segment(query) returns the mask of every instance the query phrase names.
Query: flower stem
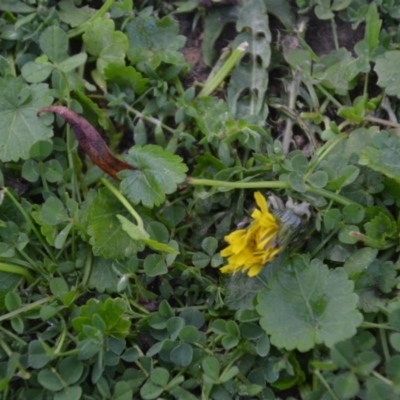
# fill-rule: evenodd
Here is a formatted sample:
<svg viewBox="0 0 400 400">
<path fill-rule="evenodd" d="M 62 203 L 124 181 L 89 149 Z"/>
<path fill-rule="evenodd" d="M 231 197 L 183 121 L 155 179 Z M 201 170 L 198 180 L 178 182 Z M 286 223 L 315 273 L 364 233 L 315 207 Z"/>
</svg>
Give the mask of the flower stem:
<svg viewBox="0 0 400 400">
<path fill-rule="evenodd" d="M 5 272 L 7 272 L 23 276 L 29 285 L 31 285 L 34 281 L 34 279 L 30 273 L 24 268 L 19 266 L 7 263 L 0 262 L 0 271 Z"/>
<path fill-rule="evenodd" d="M 144 224 L 142 219 L 140 216 L 132 206 L 127 200 L 110 182 L 104 178 L 101 178 L 101 182 L 111 191 L 124 206 L 135 219 L 139 228 L 143 230 L 144 230 Z"/>
<path fill-rule="evenodd" d="M 235 189 L 288 189 L 291 187 L 289 182 L 283 181 L 272 181 L 250 182 L 233 182 L 221 181 L 206 179 L 201 179 L 189 177 L 186 180 L 187 183 L 191 185 L 198 185 L 224 188 Z M 307 192 L 322 196 L 343 205 L 359 204 L 352 200 L 337 194 L 324 189 L 314 187 L 310 185 L 306 184 Z"/>
</svg>

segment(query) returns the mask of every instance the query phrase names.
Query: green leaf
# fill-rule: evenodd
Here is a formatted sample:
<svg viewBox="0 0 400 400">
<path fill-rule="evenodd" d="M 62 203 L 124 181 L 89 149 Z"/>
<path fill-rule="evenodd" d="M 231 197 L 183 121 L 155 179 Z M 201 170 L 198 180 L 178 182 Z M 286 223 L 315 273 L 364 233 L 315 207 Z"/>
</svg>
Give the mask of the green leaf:
<svg viewBox="0 0 400 400">
<path fill-rule="evenodd" d="M 58 16 L 60 17 L 61 21 L 71 26 L 72 27 L 76 27 L 83 24 L 92 17 L 96 10 L 91 8 L 87 5 L 83 7 L 76 7 L 73 1 L 67 0 L 63 0 L 58 2 L 57 6 L 59 7 Z"/>
<path fill-rule="evenodd" d="M 66 222 L 70 219 L 66 211 L 62 202 L 56 197 L 49 197 L 45 202 L 41 208 L 40 215 L 44 223 L 49 225 L 54 226 L 61 223 Z"/>
<path fill-rule="evenodd" d="M 157 399 L 161 394 L 164 390 L 165 389 L 158 387 L 160 386 L 155 385 L 151 382 L 147 382 L 141 387 L 140 392 L 141 397 L 145 400 L 150 400 Z"/>
<path fill-rule="evenodd" d="M 91 273 L 88 284 L 88 287 L 95 290 L 100 293 L 108 292 L 109 293 L 113 293 L 117 292 L 117 287 L 119 280 L 119 278 L 111 260 L 107 260 L 101 257 L 95 257 L 93 261 Z"/>
<path fill-rule="evenodd" d="M 84 306 L 80 307 L 80 316 L 75 317 L 72 321 L 72 324 L 75 330 L 83 335 L 86 327 L 93 327 L 93 316 L 96 314 L 104 321 L 106 329 L 105 336 L 113 336 L 122 340 L 129 332 L 130 322 L 124 315 L 126 308 L 125 301 L 121 298 L 114 299 L 108 298 L 103 303 L 94 299 L 90 299 Z M 92 330 L 87 331 L 92 333 Z M 93 332 L 98 330 L 96 328 Z"/>
<path fill-rule="evenodd" d="M 52 358 L 45 347 L 44 343 L 38 340 L 34 340 L 29 343 L 28 358 L 28 363 L 31 368 L 39 369 L 46 365 Z"/>
<path fill-rule="evenodd" d="M 165 194 L 171 194 L 177 189 L 177 185 L 185 180 L 186 165 L 182 163 L 182 158 L 171 153 L 155 145 L 148 145 L 143 147 L 137 146 L 131 148 L 126 158 L 129 163 L 138 169 L 134 170 L 125 170 L 120 172 L 119 175 L 122 179 L 121 186 L 121 192 L 125 195 L 135 204 L 141 203 L 147 207 L 152 207 L 160 205 L 165 199 Z"/>
<path fill-rule="evenodd" d="M 39 40 L 39 44 L 42 51 L 53 63 L 58 63 L 64 60 L 68 57 L 67 53 L 68 49 L 68 38 L 66 32 L 62 29 L 56 25 L 52 25 L 44 30 L 41 34 Z"/>
<path fill-rule="evenodd" d="M 357 67 L 356 61 L 348 50 L 344 48 L 340 48 L 339 50 L 334 50 L 329 54 L 322 57 L 320 59 L 313 67 L 313 78 L 318 80 L 326 87 L 333 90 L 340 95 L 346 95 L 347 93 L 354 85 L 353 80 L 360 71 Z"/>
<path fill-rule="evenodd" d="M 133 89 L 135 93 L 140 94 L 144 93 L 148 89 L 149 83 L 149 78 L 143 78 L 142 74 L 135 69 L 134 67 L 130 66 L 126 66 L 119 64 L 109 64 L 104 70 L 104 76 L 107 81 L 114 82 L 120 85 Z"/>
<path fill-rule="evenodd" d="M 55 297 L 60 298 L 69 291 L 68 285 L 64 279 L 65 278 L 57 277 L 56 278 L 52 278 L 50 281 L 50 288 L 51 292 Z"/>
<path fill-rule="evenodd" d="M 171 352 L 170 357 L 171 362 L 175 364 L 176 366 L 181 367 L 185 367 L 189 365 L 192 361 L 193 355 L 193 349 L 191 345 L 187 343 L 180 343 L 179 345 L 174 348 Z"/>
<path fill-rule="evenodd" d="M 305 183 L 303 179 L 299 174 L 295 172 L 291 172 L 288 176 L 288 180 L 291 186 L 294 190 L 299 192 L 302 193 L 306 192 L 307 189 Z"/>
<path fill-rule="evenodd" d="M 398 156 L 400 148 L 400 138 L 393 132 L 379 131 L 373 138 L 373 146 L 368 146 L 364 148 L 360 156 L 359 164 L 367 166 L 393 179 L 400 180 L 400 164 Z"/>
<path fill-rule="evenodd" d="M 150 378 L 152 382 L 156 385 L 163 387 L 164 387 L 168 384 L 169 378 L 170 376 L 168 371 L 164 368 L 155 368 L 151 373 Z"/>
<path fill-rule="evenodd" d="M 119 214 L 128 218 L 131 216 L 121 203 L 105 187 L 98 191 L 89 207 L 87 216 L 88 224 L 88 232 L 91 237 L 90 242 L 93 247 L 94 254 L 99 255 L 105 258 L 110 258 L 117 259 L 128 258 L 140 251 L 144 248 L 143 244 L 134 240 L 123 230 L 119 221 L 116 215 Z"/>
<path fill-rule="evenodd" d="M 325 187 L 328 181 L 328 176 L 326 172 L 324 171 L 317 171 L 313 173 L 312 173 L 307 180 L 311 185 L 318 188 L 322 188 Z"/>
<path fill-rule="evenodd" d="M 378 12 L 376 3 L 371 3 L 368 8 L 366 18 L 365 39 L 368 45 L 369 53 L 370 55 L 378 47 L 379 43 L 379 38 L 382 21 L 379 17 L 379 12 Z"/>
<path fill-rule="evenodd" d="M 296 348 L 301 351 L 308 351 L 316 345 L 323 343 L 330 348 L 338 342 L 354 335 L 362 320 L 362 316 L 356 309 L 358 298 L 353 292 L 353 283 L 349 281 L 344 270 L 340 268 L 329 270 L 318 258 L 311 261 L 305 256 L 295 255 L 292 260 L 279 268 L 269 283 L 269 287 L 259 292 L 257 310 L 261 316 L 260 324 L 271 337 L 271 343 L 277 347 L 291 350 Z"/>
<path fill-rule="evenodd" d="M 72 56 L 59 63 L 58 68 L 65 73 L 71 72 L 72 71 L 80 66 L 85 64 L 87 59 L 87 54 L 82 52 L 80 53 Z"/>
<path fill-rule="evenodd" d="M 220 365 L 217 359 L 216 358 L 211 356 L 208 356 L 202 360 L 202 367 L 204 371 L 205 374 L 209 377 L 215 382 L 218 380 L 220 372 Z"/>
<path fill-rule="evenodd" d="M 144 62 L 149 64 L 154 70 L 163 62 L 169 64 L 185 64 L 183 54 L 177 50 L 182 48 L 186 40 L 185 36 L 178 36 L 179 30 L 179 24 L 172 18 L 167 16 L 159 20 L 151 16 L 138 16 L 126 25 L 126 30 L 129 41 L 129 49 L 127 55 L 133 65 Z"/>
<path fill-rule="evenodd" d="M 347 205 L 343 208 L 342 215 L 343 221 L 346 223 L 352 224 L 352 223 L 356 224 L 361 222 L 364 218 L 365 213 L 364 209 L 361 205 L 355 204 L 349 204 L 351 205 Z"/>
<path fill-rule="evenodd" d="M 61 379 L 56 373 L 51 370 L 47 369 L 42 369 L 39 373 L 37 377 L 38 382 L 46 389 L 50 391 L 58 391 L 64 388 L 64 383 Z"/>
<path fill-rule="evenodd" d="M 378 80 L 377 84 L 382 87 L 387 95 L 396 96 L 400 99 L 400 72 L 398 66 L 400 62 L 400 50 L 395 50 L 393 51 L 387 51 L 381 56 L 376 60 L 375 67 L 374 69 L 378 76 Z"/>
<path fill-rule="evenodd" d="M 152 254 L 148 256 L 147 256 L 144 262 L 144 269 L 147 276 L 152 277 L 166 274 L 168 271 L 167 264 L 166 266 L 165 259 L 160 255 L 156 254 Z"/>
<path fill-rule="evenodd" d="M 249 43 L 241 60 L 234 70 L 230 79 L 227 94 L 229 107 L 232 113 L 238 118 L 242 117 L 244 118 L 253 117 L 254 122 L 260 122 L 265 119 L 268 111 L 265 101 L 265 94 L 268 87 L 268 74 L 267 69 L 270 63 L 271 51 L 270 45 L 271 35 L 267 11 L 263 0 L 255 0 L 244 3 L 240 10 L 236 26 L 237 30 L 241 33 L 236 38 L 232 46 L 235 49 L 244 42 Z"/>
<path fill-rule="evenodd" d="M 10 292 L 7 293 L 5 297 L 5 306 L 7 310 L 7 311 L 11 312 L 16 310 L 22 306 L 22 302 L 20 297 L 18 293 L 10 291 Z"/>
<path fill-rule="evenodd" d="M 81 398 L 82 392 L 82 388 L 78 386 L 71 386 L 73 387 L 68 387 L 54 395 L 54 400 L 78 400 Z"/>
<path fill-rule="evenodd" d="M 151 248 L 155 250 L 166 252 L 170 254 L 180 254 L 177 250 L 165 244 L 149 238 L 149 234 L 146 231 L 124 217 L 118 214 L 117 217 L 120 220 L 122 228 L 132 239 L 139 241 Z"/>
<path fill-rule="evenodd" d="M 106 67 L 111 64 L 125 65 L 125 54 L 128 48 L 128 39 L 121 31 L 115 31 L 115 25 L 113 20 L 109 19 L 97 19 L 88 26 L 82 37 L 88 52 L 97 58 L 96 66 L 98 71 L 103 74 Z"/>
<path fill-rule="evenodd" d="M 333 387 L 335 392 L 340 399 L 351 399 L 355 397 L 360 390 L 360 386 L 357 378 L 354 373 L 350 372 L 344 373 L 336 376 L 333 382 Z"/>
<path fill-rule="evenodd" d="M 21 72 L 22 77 L 29 83 L 39 83 L 45 81 L 50 75 L 54 68 L 54 65 L 48 62 L 42 63 L 30 61 L 23 65 Z"/>
<path fill-rule="evenodd" d="M 53 136 L 52 130 L 44 124 L 45 118 L 39 118 L 35 115 L 40 108 L 50 105 L 53 100 L 49 93 L 48 86 L 44 84 L 30 85 L 31 86 L 24 85 L 20 79 L 10 76 L 0 79 L 0 124 L 2 128 L 2 132 L 0 136 L 0 160 L 4 162 L 11 161 L 18 161 L 20 158 L 28 160 L 30 147 L 35 143 Z"/>
<path fill-rule="evenodd" d="M 69 385 L 72 385 L 78 381 L 81 377 L 84 370 L 84 367 L 82 362 L 78 360 L 75 356 L 70 356 L 63 359 L 58 367 L 58 371 L 63 380 Z"/>
</svg>

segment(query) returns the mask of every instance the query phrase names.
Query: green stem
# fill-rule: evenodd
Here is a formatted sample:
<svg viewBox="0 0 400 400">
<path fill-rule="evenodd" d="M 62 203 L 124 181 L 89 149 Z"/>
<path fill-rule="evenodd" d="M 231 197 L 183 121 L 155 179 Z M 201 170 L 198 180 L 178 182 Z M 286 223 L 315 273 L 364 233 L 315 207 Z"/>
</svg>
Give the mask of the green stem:
<svg viewBox="0 0 400 400">
<path fill-rule="evenodd" d="M 30 374 L 23 366 L 20 362 L 17 362 L 17 365 L 19 370 L 19 374 L 24 380 L 29 379 L 31 375 Z M 13 352 L 8 346 L 6 342 L 4 340 L 0 339 L 0 345 L 3 349 L 6 354 L 10 357 Z"/>
<path fill-rule="evenodd" d="M 124 206 L 135 219 L 139 228 L 143 230 L 144 230 L 144 224 L 142 219 L 140 216 L 132 206 L 126 199 L 109 181 L 104 178 L 101 178 L 101 182 L 111 191 Z"/>
<path fill-rule="evenodd" d="M 231 71 L 237 64 L 243 55 L 248 45 L 248 42 L 243 42 L 235 49 L 215 75 L 211 74 L 206 81 L 204 86 L 198 95 L 199 99 L 201 97 L 208 96 L 216 90 L 222 83 L 227 76 Z"/>
<path fill-rule="evenodd" d="M 339 43 L 338 39 L 337 30 L 334 17 L 332 17 L 331 20 L 332 33 L 335 47 L 336 50 L 339 50 Z"/>
<path fill-rule="evenodd" d="M 320 381 L 326 389 L 329 394 L 330 394 L 332 399 L 337 400 L 339 400 L 328 383 L 322 375 L 319 370 L 315 370 L 314 373 L 315 375 Z"/>
<path fill-rule="evenodd" d="M 25 268 L 11 264 L 7 263 L 4 263 L 0 262 L 0 271 L 5 272 L 11 273 L 23 276 L 29 285 L 30 285 L 34 282 L 34 278 L 32 276 Z"/>
<path fill-rule="evenodd" d="M 81 284 L 82 288 L 85 289 L 91 273 L 92 267 L 92 252 L 90 246 L 88 246 L 87 249 L 87 257 L 85 265 L 84 275 Z"/>
<path fill-rule="evenodd" d="M 321 84 L 317 84 L 318 89 L 334 104 L 339 108 L 342 107 L 342 104 L 329 93 Z"/>
<path fill-rule="evenodd" d="M 0 316 L 0 322 L 13 318 L 21 314 L 44 304 L 53 300 L 54 296 L 48 296 L 37 301 L 23 306 L 18 309 L 8 313 Z"/>
<path fill-rule="evenodd" d="M 4 188 L 3 191 L 6 196 L 8 196 L 18 210 L 23 216 L 27 222 L 29 226 L 42 245 L 45 249 L 47 253 L 54 262 L 55 258 L 51 250 L 48 246 L 45 240 L 39 232 L 28 214 L 21 205 L 15 198 L 12 194 L 10 190 L 8 188 Z"/>
<path fill-rule="evenodd" d="M 68 38 L 70 39 L 74 37 L 78 36 L 85 31 L 87 25 L 88 25 L 94 21 L 99 18 L 102 18 L 105 14 L 111 7 L 114 4 L 115 0 L 106 0 L 106 1 L 100 9 L 90 18 L 82 24 L 79 26 L 73 29 L 68 32 Z"/>
<path fill-rule="evenodd" d="M 128 104 L 124 102 L 123 107 L 130 113 L 140 118 L 157 126 L 160 126 L 165 130 L 173 134 L 175 134 L 175 130 L 167 125 L 163 123 L 158 119 L 150 116 L 148 116 L 137 110 L 132 107 Z M 109 94 L 107 98 L 112 99 L 112 100 L 117 98 L 116 97 Z M 94 98 L 94 95 L 89 97 Z"/>
<path fill-rule="evenodd" d="M 200 179 L 189 177 L 186 180 L 187 183 L 191 185 L 197 185 L 226 188 L 233 189 L 289 189 L 290 186 L 289 182 L 283 181 L 272 181 L 250 182 L 233 182 L 221 181 L 205 179 Z M 338 203 L 344 205 L 359 204 L 351 200 L 342 196 L 324 189 L 312 187 L 311 185 L 306 184 L 306 188 L 308 192 L 325 197 Z"/>
<path fill-rule="evenodd" d="M 376 329 L 376 328 L 381 329 L 392 330 L 396 330 L 387 324 L 380 324 L 369 322 L 364 322 L 361 324 L 361 328 L 368 329 Z"/>
<path fill-rule="evenodd" d="M 380 328 L 379 330 L 379 334 L 381 343 L 382 349 L 386 363 L 389 361 L 390 357 L 390 355 L 388 343 L 386 333 L 384 329 Z M 382 322 L 382 314 L 379 314 L 379 315 L 378 319 L 381 324 Z"/>
<path fill-rule="evenodd" d="M 28 344 L 18 336 L 1 326 L 0 327 L 0 331 L 9 336 L 15 341 L 21 344 L 21 345 L 25 346 Z"/>
<path fill-rule="evenodd" d="M 392 387 L 394 386 L 392 381 L 383 376 L 379 373 L 375 371 L 372 371 L 372 375 L 373 375 L 378 379 L 387 384 L 388 386 Z"/>
<path fill-rule="evenodd" d="M 306 180 L 320 163 L 331 151 L 335 146 L 343 140 L 349 136 L 345 134 L 342 134 L 328 142 L 318 150 L 318 153 L 314 156 L 318 157 L 316 159 L 311 161 L 308 168 L 307 172 L 304 178 Z"/>
<path fill-rule="evenodd" d="M 299 72 L 293 73 L 293 78 L 290 84 L 289 95 L 289 101 L 288 108 L 293 111 L 295 109 L 299 86 L 301 76 Z M 285 156 L 289 153 L 290 145 L 292 140 L 293 132 L 293 119 L 289 118 L 286 121 L 285 131 L 284 132 L 282 144 L 283 149 L 283 153 Z"/>
<path fill-rule="evenodd" d="M 363 118 L 363 121 L 366 121 L 376 123 L 381 125 L 393 127 L 398 129 L 400 128 L 400 124 L 391 121 L 378 118 L 370 116 L 367 116 Z"/>
<path fill-rule="evenodd" d="M 325 244 L 329 242 L 330 240 L 342 227 L 340 224 L 336 229 L 332 230 L 332 232 L 318 245 L 316 249 L 315 248 L 311 254 L 311 258 L 313 259 L 321 250 L 325 245 Z"/>
</svg>

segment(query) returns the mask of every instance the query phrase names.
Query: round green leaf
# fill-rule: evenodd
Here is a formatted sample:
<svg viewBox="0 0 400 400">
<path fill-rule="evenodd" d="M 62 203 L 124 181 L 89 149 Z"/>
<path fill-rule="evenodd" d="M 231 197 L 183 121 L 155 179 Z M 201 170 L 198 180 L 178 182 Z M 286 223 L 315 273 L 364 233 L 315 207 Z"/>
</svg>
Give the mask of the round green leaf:
<svg viewBox="0 0 400 400">
<path fill-rule="evenodd" d="M 44 369 L 39 372 L 39 373 L 37 377 L 38 382 L 46 389 L 50 390 L 51 391 L 58 391 L 64 388 L 64 385 L 62 381 L 58 375 L 52 371 L 48 369 Z"/>
<path fill-rule="evenodd" d="M 170 375 L 168 371 L 164 368 L 155 368 L 151 373 L 150 378 L 152 382 L 156 385 L 163 387 L 165 387 L 168 383 Z"/>
<path fill-rule="evenodd" d="M 146 382 L 142 387 L 140 391 L 140 393 L 141 397 L 145 400 L 151 400 L 156 399 L 160 396 L 163 391 L 163 388 L 159 388 L 161 387 L 155 385 L 151 382 Z"/>
<path fill-rule="evenodd" d="M 205 358 L 204 358 L 202 362 L 202 366 L 205 374 L 206 375 L 214 381 L 217 381 L 219 377 L 221 367 L 220 366 L 219 362 L 215 357 L 209 356 Z"/>
<path fill-rule="evenodd" d="M 212 237 L 208 237 L 204 239 L 203 240 L 201 244 L 201 245 L 204 251 L 211 257 L 216 251 L 218 246 L 218 242 L 216 238 Z"/>
<path fill-rule="evenodd" d="M 353 225 L 345 225 L 340 230 L 338 236 L 339 240 L 343 243 L 350 244 L 355 244 L 358 240 L 357 238 L 353 237 L 351 233 L 354 232 L 359 232 L 359 228 L 357 226 Z"/>
<path fill-rule="evenodd" d="M 57 63 L 62 61 L 67 58 L 68 42 L 68 38 L 66 32 L 57 25 L 52 25 L 44 30 L 40 36 L 39 41 L 40 48 L 43 52 L 52 62 Z"/>
<path fill-rule="evenodd" d="M 35 160 L 29 159 L 23 163 L 21 173 L 23 178 L 32 183 L 36 182 L 39 179 L 40 175 L 38 164 Z"/>
<path fill-rule="evenodd" d="M 30 61 L 23 65 L 21 70 L 21 74 L 26 81 L 30 83 L 39 83 L 45 81 L 50 75 L 54 67 L 52 63 L 42 63 Z"/>
<path fill-rule="evenodd" d="M 400 333 L 396 332 L 397 333 L 392 333 L 389 337 L 389 339 L 390 343 L 395 350 L 399 352 L 400 352 Z"/>
<path fill-rule="evenodd" d="M 346 223 L 353 224 L 357 224 L 361 222 L 364 218 L 365 212 L 363 206 L 362 206 L 358 204 L 349 204 L 351 205 L 346 205 L 343 209 L 342 213 L 343 221 Z"/>
<path fill-rule="evenodd" d="M 193 356 L 193 349 L 191 345 L 186 343 L 181 343 L 173 349 L 170 354 L 170 359 L 175 365 L 179 367 L 183 367 L 187 366 L 191 363 Z"/>
<path fill-rule="evenodd" d="M 295 172 L 291 172 L 288 176 L 288 179 L 289 183 L 293 190 L 297 191 L 301 193 L 303 193 L 307 191 L 306 186 L 303 179 L 300 175 Z"/>
<path fill-rule="evenodd" d="M 185 324 L 185 320 L 183 318 L 177 317 L 171 317 L 167 322 L 167 329 L 169 333 L 172 340 L 175 340 L 178 336 Z"/>
<path fill-rule="evenodd" d="M 193 265 L 199 268 L 205 268 L 210 262 L 210 256 L 202 252 L 197 252 L 193 254 L 192 261 Z"/>
<path fill-rule="evenodd" d="M 356 333 L 356 329 L 362 321 L 362 315 L 357 311 L 358 297 L 354 292 L 354 283 L 348 279 L 347 275 L 341 267 L 331 270 L 318 259 L 310 260 L 305 256 L 296 255 L 278 269 L 269 283 L 268 288 L 261 291 L 258 295 L 258 301 L 257 310 L 261 316 L 260 324 L 271 337 L 271 343 L 277 347 L 291 350 L 296 348 L 301 351 L 308 351 L 317 344 L 323 343 L 330 348 L 336 343 L 352 336 Z"/>
<path fill-rule="evenodd" d="M 257 342 L 256 350 L 258 355 L 262 357 L 266 357 L 269 353 L 270 349 L 270 343 L 268 335 L 264 333 Z"/>
<path fill-rule="evenodd" d="M 144 262 L 144 269 L 147 276 L 152 277 L 162 275 L 167 273 L 168 269 L 166 265 L 165 260 L 161 255 L 156 254 L 152 254 L 148 256 L 147 256 Z"/>
<path fill-rule="evenodd" d="M 400 384 L 400 357 L 398 354 L 397 356 L 393 356 L 388 362 L 386 366 L 386 371 L 389 379 L 393 380 L 396 384 Z"/>
<path fill-rule="evenodd" d="M 193 326 L 185 326 L 179 333 L 179 339 L 187 343 L 195 343 L 199 341 L 201 335 L 197 328 Z"/>
<path fill-rule="evenodd" d="M 318 188 L 322 188 L 325 187 L 328 181 L 328 174 L 324 171 L 317 171 L 310 175 L 310 177 L 308 179 L 308 183 L 309 183 L 314 187 Z"/>
<path fill-rule="evenodd" d="M 199 329 L 204 325 L 205 321 L 203 314 L 199 311 L 195 309 L 191 308 L 187 308 L 180 313 L 180 317 L 184 318 L 186 323 L 186 325 L 192 325 Z"/>
<path fill-rule="evenodd" d="M 77 386 L 72 386 L 74 387 L 69 387 L 59 392 L 54 396 L 54 400 L 77 400 L 81 399 L 82 391 L 81 387 Z"/>
<path fill-rule="evenodd" d="M 333 383 L 333 387 L 336 393 L 340 399 L 350 399 L 355 397 L 359 391 L 360 387 L 357 377 L 351 372 L 347 372 L 349 373 L 344 373 L 336 377 Z"/>
</svg>

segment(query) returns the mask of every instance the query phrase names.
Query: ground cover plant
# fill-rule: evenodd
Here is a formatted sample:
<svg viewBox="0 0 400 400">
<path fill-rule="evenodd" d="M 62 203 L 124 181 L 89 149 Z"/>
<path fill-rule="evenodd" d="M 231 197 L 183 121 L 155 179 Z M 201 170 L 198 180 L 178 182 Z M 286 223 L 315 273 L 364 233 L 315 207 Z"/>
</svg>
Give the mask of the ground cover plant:
<svg viewBox="0 0 400 400">
<path fill-rule="evenodd" d="M 0 132 L 1 192 L 0 221 L 0 387 L 1 399 L 175 399 L 179 400 L 282 399 L 395 399 L 400 397 L 399 207 L 400 203 L 400 96 L 399 3 L 395 0 L 200 1 L 62 0 L 1 0 L 0 5 Z"/>
</svg>

